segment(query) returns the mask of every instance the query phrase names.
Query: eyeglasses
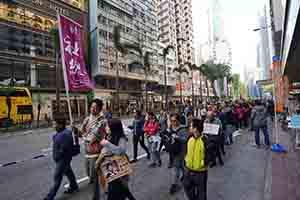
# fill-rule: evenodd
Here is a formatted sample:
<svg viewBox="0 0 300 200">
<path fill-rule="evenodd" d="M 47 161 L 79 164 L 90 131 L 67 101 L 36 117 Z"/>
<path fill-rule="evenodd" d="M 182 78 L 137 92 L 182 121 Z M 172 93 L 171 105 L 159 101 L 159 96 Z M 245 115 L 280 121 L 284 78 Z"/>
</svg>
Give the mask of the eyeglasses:
<svg viewBox="0 0 300 200">
<path fill-rule="evenodd" d="M 171 123 L 177 122 L 177 120 L 170 120 Z"/>
</svg>

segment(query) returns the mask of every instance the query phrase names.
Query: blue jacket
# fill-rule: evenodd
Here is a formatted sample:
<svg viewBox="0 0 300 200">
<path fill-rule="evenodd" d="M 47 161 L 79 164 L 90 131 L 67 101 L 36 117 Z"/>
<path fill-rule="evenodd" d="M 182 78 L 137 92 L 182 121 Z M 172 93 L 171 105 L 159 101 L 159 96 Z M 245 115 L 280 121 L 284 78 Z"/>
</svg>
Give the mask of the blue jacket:
<svg viewBox="0 0 300 200">
<path fill-rule="evenodd" d="M 67 161 L 72 160 L 72 150 L 73 144 L 72 131 L 69 129 L 65 129 L 60 132 L 56 133 L 53 137 L 53 158 L 55 162 L 58 162 L 63 160 Z"/>
</svg>

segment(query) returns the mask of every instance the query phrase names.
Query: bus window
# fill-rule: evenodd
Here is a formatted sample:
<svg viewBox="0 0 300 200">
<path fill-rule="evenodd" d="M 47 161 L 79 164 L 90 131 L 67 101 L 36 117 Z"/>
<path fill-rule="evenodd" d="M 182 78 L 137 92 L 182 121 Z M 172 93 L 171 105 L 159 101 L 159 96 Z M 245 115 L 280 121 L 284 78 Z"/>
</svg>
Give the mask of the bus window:
<svg viewBox="0 0 300 200">
<path fill-rule="evenodd" d="M 28 95 L 25 90 L 16 90 L 12 92 L 11 92 L 10 96 L 15 97 L 28 97 Z"/>
</svg>

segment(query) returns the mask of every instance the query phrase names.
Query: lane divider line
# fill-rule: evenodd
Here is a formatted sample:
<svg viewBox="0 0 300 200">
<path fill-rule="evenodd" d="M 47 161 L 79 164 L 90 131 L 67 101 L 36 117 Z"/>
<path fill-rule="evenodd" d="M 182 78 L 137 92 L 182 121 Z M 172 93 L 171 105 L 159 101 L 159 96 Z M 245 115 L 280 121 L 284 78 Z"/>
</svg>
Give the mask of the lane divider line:
<svg viewBox="0 0 300 200">
<path fill-rule="evenodd" d="M 0 167 L 6 167 L 20 163 L 31 160 L 36 160 L 47 156 L 50 154 L 41 154 L 25 159 L 16 161 L 10 162 L 4 164 L 0 164 Z"/>
</svg>

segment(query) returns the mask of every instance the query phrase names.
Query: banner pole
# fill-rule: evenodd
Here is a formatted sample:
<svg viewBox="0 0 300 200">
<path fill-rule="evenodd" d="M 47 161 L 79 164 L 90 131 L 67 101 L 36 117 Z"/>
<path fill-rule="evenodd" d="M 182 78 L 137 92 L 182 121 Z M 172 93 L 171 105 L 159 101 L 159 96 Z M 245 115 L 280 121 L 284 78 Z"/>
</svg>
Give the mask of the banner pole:
<svg viewBox="0 0 300 200">
<path fill-rule="evenodd" d="M 64 52 L 63 44 L 62 31 L 60 16 L 58 12 L 57 11 L 57 16 L 59 28 L 58 27 L 59 33 L 59 39 L 61 48 L 61 55 L 63 71 L 64 79 L 65 88 L 66 92 L 67 102 L 68 106 L 69 116 L 71 127 L 73 127 L 73 120 L 71 107 L 69 91 L 69 87 L 68 83 L 66 67 L 65 63 Z M 76 143 L 74 131 L 72 131 L 73 142 L 75 146 Z"/>
</svg>

